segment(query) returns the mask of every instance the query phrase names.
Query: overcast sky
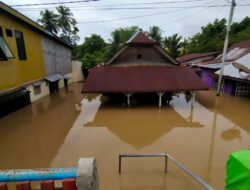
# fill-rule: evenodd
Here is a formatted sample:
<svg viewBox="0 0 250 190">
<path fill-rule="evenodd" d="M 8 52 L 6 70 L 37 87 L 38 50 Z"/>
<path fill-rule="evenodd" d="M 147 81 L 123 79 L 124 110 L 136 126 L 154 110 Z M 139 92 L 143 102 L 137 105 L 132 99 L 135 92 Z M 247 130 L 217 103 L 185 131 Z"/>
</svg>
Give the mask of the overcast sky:
<svg viewBox="0 0 250 190">
<path fill-rule="evenodd" d="M 229 0 L 136 0 L 138 1 L 130 0 L 101 0 L 97 1 L 69 4 L 64 4 L 69 7 L 78 23 L 80 41 L 81 44 L 85 37 L 95 33 L 100 35 L 107 41 L 110 37 L 110 33 L 115 29 L 119 27 L 125 27 L 135 25 L 145 30 L 148 30 L 150 26 L 157 25 L 164 31 L 164 35 L 168 36 L 177 33 L 185 37 L 192 37 L 195 33 L 199 32 L 201 27 L 209 23 L 214 21 L 215 18 L 228 18 L 230 7 L 228 6 L 212 7 L 200 7 L 198 6 L 230 5 Z M 40 11 L 49 7 L 53 10 L 56 5 L 40 5 L 42 6 L 20 7 L 13 7 L 30 18 L 36 21 L 40 16 Z M 39 0 L 2 0 L 8 5 L 16 5 L 34 3 L 41 3 L 60 2 L 71 1 L 69 0 L 45 0 L 47 1 Z M 241 21 L 245 16 L 250 16 L 250 6 L 238 6 L 236 7 L 233 21 Z M 237 4 L 250 4 L 250 0 L 236 0 Z M 118 7 L 123 9 L 114 10 L 97 10 L 104 7 L 109 8 Z M 140 4 L 138 5 L 121 5 L 117 6 L 117 4 L 130 4 Z M 102 21 L 104 22 L 90 23 L 85 23 L 94 21 Z M 133 18 L 125 19 L 123 18 L 135 17 L 140 16 L 142 17 L 131 19 Z M 117 19 L 121 19 L 116 21 L 106 21 L 109 20 L 115 20 Z M 178 8 L 168 8 L 170 7 L 180 7 Z M 155 3 L 153 4 L 146 4 L 148 3 Z M 155 8 L 153 9 L 147 9 L 149 8 Z M 93 9 L 91 10 L 85 10 L 87 9 Z M 146 15 L 152 15 L 150 16 L 144 16 Z M 124 9 L 125 8 L 131 8 L 129 9 Z"/>
</svg>

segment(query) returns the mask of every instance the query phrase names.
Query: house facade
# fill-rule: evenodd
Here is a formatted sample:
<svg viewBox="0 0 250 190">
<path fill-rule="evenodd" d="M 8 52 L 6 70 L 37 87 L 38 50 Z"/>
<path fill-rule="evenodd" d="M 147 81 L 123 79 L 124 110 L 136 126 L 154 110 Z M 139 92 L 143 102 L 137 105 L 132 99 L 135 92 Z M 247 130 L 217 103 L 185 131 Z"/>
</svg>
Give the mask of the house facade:
<svg viewBox="0 0 250 190">
<path fill-rule="evenodd" d="M 236 43 L 229 47 L 226 56 L 225 62 L 225 66 L 223 72 L 222 88 L 222 92 L 230 95 L 243 96 L 250 96 L 250 80 L 246 77 L 247 73 L 242 72 L 242 71 L 234 66 L 235 63 L 239 64 L 245 68 L 250 69 L 250 40 L 246 40 L 241 42 Z M 196 63 L 195 67 L 200 69 L 200 76 L 203 81 L 208 85 L 213 88 L 217 88 L 218 79 L 220 74 L 221 63 L 222 57 L 222 53 L 215 58 L 215 59 L 207 61 L 203 61 Z"/>
<path fill-rule="evenodd" d="M 127 42 L 104 66 L 96 67 L 91 69 L 82 90 L 85 93 L 90 93 L 117 94 L 124 94 L 127 98 L 127 104 L 130 105 L 130 98 L 133 94 L 137 95 L 142 94 L 151 93 L 159 96 L 159 108 L 162 104 L 162 97 L 168 99 L 172 93 L 200 90 L 208 90 L 208 88 L 190 68 L 181 66 L 179 62 L 170 56 L 160 44 L 156 42 L 140 29 L 135 35 L 130 38 Z"/>
<path fill-rule="evenodd" d="M 56 86 L 55 81 L 59 86 L 63 86 L 64 79 L 68 77 L 64 76 L 71 72 L 71 46 L 70 46 L 52 34 L 47 31 L 39 25 L 15 10 L 1 2 L 0 3 L 0 83 L 0 105 L 1 109 L 0 116 L 15 110 L 19 107 L 21 107 L 35 101 L 40 98 L 50 93 L 50 86 Z M 47 80 L 46 77 L 52 77 L 55 75 L 59 75 L 56 81 Z M 6 107 L 13 104 L 11 110 L 7 111 Z"/>
</svg>

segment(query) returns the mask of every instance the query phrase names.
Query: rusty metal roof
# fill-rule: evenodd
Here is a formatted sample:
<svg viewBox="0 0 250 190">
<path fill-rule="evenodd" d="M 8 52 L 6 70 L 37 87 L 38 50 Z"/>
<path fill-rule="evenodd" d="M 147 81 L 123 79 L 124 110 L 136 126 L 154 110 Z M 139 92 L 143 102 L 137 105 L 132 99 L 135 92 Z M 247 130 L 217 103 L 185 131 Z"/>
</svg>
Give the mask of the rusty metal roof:
<svg viewBox="0 0 250 190">
<path fill-rule="evenodd" d="M 117 67 L 104 66 L 91 69 L 84 85 L 82 92 L 89 93 L 127 93 L 131 92 L 136 93 L 166 91 L 177 92 L 191 90 L 208 90 L 208 86 L 202 82 L 202 81 L 190 68 L 179 66 L 139 66 Z"/>
<path fill-rule="evenodd" d="M 144 32 L 141 30 L 140 30 L 134 34 L 126 43 L 128 44 L 129 43 L 146 44 L 152 44 L 157 43 L 157 42 Z"/>
<path fill-rule="evenodd" d="M 220 53 L 218 52 L 210 52 L 206 53 L 198 53 L 188 54 L 178 58 L 176 59 L 181 63 L 188 61 L 191 61 L 192 60 L 206 57 L 213 56 L 215 57 L 216 56 Z"/>
</svg>

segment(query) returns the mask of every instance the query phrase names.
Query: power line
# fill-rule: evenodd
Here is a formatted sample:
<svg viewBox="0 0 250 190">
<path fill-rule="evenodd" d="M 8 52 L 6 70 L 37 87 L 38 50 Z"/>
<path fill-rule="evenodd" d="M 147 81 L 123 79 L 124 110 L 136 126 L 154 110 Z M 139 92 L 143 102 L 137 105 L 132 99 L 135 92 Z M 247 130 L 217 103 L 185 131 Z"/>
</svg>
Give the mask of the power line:
<svg viewBox="0 0 250 190">
<path fill-rule="evenodd" d="M 172 6 L 150 7 L 116 7 L 98 8 L 86 8 L 72 9 L 75 10 L 79 10 L 83 11 L 96 10 L 110 11 L 117 10 L 149 10 L 164 9 L 168 9 L 191 8 L 203 8 L 220 7 L 230 7 L 230 5 L 228 4 L 223 4 L 219 5 L 205 5 L 187 6 Z M 33 10 L 35 9 L 23 9 L 19 11 L 36 11 L 39 9 Z M 250 6 L 250 4 L 240 4 L 242 5 L 237 5 L 242 7 L 245 6 Z"/>
<path fill-rule="evenodd" d="M 204 10 L 204 8 L 201 9 L 194 13 L 184 16 L 178 18 L 172 21 L 167 23 L 168 24 L 172 23 L 173 22 L 180 21 L 178 20 L 183 20 L 190 17 L 198 14 Z M 206 8 L 205 11 L 209 10 L 209 8 L 213 8 L 211 7 L 210 6 L 207 10 Z M 218 4 L 218 2 L 214 4 L 214 5 Z M 225 6 L 221 7 L 224 9 Z"/>
<path fill-rule="evenodd" d="M 168 11 L 161 12 L 149 14 L 140 15 L 136 16 L 126 17 L 115 19 L 98 20 L 94 21 L 81 21 L 77 23 L 79 24 L 86 24 L 97 23 L 106 22 L 110 22 L 124 20 L 133 19 L 145 17 L 160 15 L 172 12 L 175 12 L 176 10 L 172 10 Z M 184 9 L 180 9 L 182 10 L 177 10 L 177 11 L 186 10 Z"/>
<path fill-rule="evenodd" d="M 136 3 L 130 3 L 114 4 L 98 5 L 88 5 L 84 7 L 107 7 L 123 6 L 140 5 L 152 5 L 157 4 L 155 5 L 166 4 L 170 4 L 181 3 L 196 2 L 207 1 L 205 0 L 184 0 L 180 1 L 167 1 L 152 2 Z M 11 7 L 22 6 L 34 6 L 47 5 L 62 4 L 57 2 L 55 3 L 50 4 L 48 3 L 32 4 L 13 5 L 11 5 Z M 76 0 L 78 1 L 72 1 L 66 2 L 67 1 L 63 2 L 66 4 L 81 3 L 86 1 L 82 1 Z M 80 7 L 78 6 L 73 6 L 71 7 L 68 8 L 76 7 Z M 45 8 L 43 7 L 38 7 L 41 8 Z M 51 8 L 53 8 L 52 6 Z"/>
<path fill-rule="evenodd" d="M 136 6 L 141 5 L 160 5 L 164 4 L 183 3 L 187 3 L 198 2 L 207 1 L 205 0 L 185 0 L 181 1 L 161 1 L 157 2 L 135 3 L 129 3 L 115 4 L 97 5 L 87 5 L 68 6 L 70 9 L 77 8 L 89 8 L 94 7 L 107 9 L 107 7 L 111 7 L 122 6 Z M 55 7 L 53 6 L 49 6 L 51 7 L 45 6 L 47 7 L 41 7 L 23 8 L 16 8 L 21 11 L 21 10 L 25 10 L 29 11 L 34 10 L 53 9 Z"/>
<path fill-rule="evenodd" d="M 32 6 L 47 5 L 52 5 L 61 4 L 65 4 L 80 3 L 84 3 L 89 2 L 98 1 L 100 0 L 79 0 L 75 1 L 69 1 L 65 2 L 67 1 L 62 2 L 58 2 L 44 3 L 40 3 L 28 4 L 24 4 L 10 5 L 12 7 L 17 7 L 28 6 Z"/>
</svg>

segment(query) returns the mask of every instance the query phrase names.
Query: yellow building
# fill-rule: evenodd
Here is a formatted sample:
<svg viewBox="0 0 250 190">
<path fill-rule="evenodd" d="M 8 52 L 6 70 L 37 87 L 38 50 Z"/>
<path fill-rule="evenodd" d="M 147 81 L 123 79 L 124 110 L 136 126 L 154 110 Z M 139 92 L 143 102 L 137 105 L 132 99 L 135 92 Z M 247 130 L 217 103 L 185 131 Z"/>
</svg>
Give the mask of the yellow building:
<svg viewBox="0 0 250 190">
<path fill-rule="evenodd" d="M 32 102 L 40 98 L 45 95 L 49 94 L 49 87 L 54 86 L 54 82 L 58 83 L 59 80 L 64 79 L 64 75 L 71 72 L 71 46 L 62 41 L 39 25 L 25 16 L 1 2 L 0 3 L 0 117 L 1 115 L 1 111 L 5 113 L 3 105 L 8 104 L 12 101 L 13 105 L 21 101 Z M 17 102 L 13 101 L 16 96 L 20 97 L 22 94 L 24 99 Z"/>
</svg>

